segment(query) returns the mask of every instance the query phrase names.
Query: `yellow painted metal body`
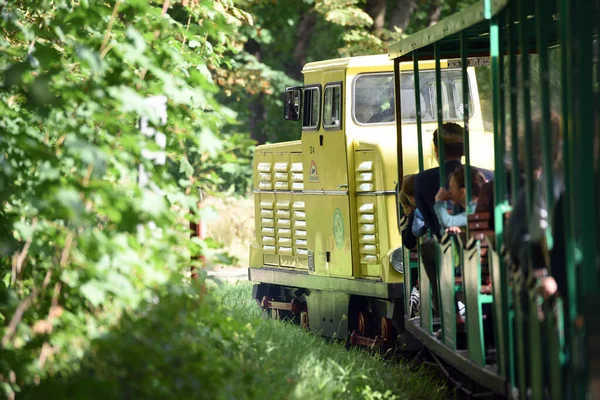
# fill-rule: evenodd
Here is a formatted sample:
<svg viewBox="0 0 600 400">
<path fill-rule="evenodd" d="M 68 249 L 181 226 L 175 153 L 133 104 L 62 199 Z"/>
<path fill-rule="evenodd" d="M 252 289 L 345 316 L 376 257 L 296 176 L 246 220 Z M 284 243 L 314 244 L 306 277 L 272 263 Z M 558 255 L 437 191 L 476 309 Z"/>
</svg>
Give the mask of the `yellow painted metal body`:
<svg viewBox="0 0 600 400">
<path fill-rule="evenodd" d="M 321 100 L 327 83 L 342 82 L 342 96 L 341 130 L 324 129 L 322 124 L 315 130 L 304 130 L 300 141 L 296 141 L 257 146 L 254 163 L 254 193 L 256 224 L 256 237 L 250 248 L 250 268 L 268 267 L 307 271 L 311 274 L 327 277 L 362 278 L 377 280 L 389 283 L 402 282 L 404 277 L 390 266 L 390 253 L 402 243 L 397 224 L 394 190 L 397 179 L 396 130 L 394 122 L 371 125 L 359 123 L 353 108 L 354 84 L 356 78 L 362 74 L 387 73 L 392 77 L 393 65 L 385 54 L 332 60 L 306 64 L 303 70 L 305 86 L 321 85 Z M 469 71 L 471 89 L 472 115 L 470 121 L 472 165 L 493 169 L 493 141 L 491 133 L 484 132 L 474 71 Z M 405 174 L 418 172 L 417 134 L 416 125 L 413 121 L 402 125 L 404 169 Z M 437 123 L 423 124 L 423 143 L 430 143 Z M 425 169 L 436 166 L 432 146 L 425 146 Z M 401 70 L 412 71 L 412 63 L 401 64 Z M 422 69 L 433 69 L 435 65 L 431 62 L 422 64 Z M 442 68 L 446 68 L 448 63 L 442 62 Z"/>
</svg>

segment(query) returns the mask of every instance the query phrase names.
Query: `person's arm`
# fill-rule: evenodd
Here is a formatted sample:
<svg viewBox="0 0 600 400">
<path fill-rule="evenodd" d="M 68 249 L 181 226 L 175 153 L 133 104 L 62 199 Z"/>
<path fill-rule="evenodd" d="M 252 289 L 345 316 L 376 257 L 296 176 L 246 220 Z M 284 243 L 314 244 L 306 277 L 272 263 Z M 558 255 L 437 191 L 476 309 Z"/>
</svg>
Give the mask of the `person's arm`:
<svg viewBox="0 0 600 400">
<path fill-rule="evenodd" d="M 443 230 L 450 227 L 462 227 L 467 225 L 467 217 L 465 212 L 454 215 L 450 215 L 447 211 L 445 205 L 443 201 L 437 201 L 434 205 L 434 209 L 439 222 Z"/>
<path fill-rule="evenodd" d="M 420 173 L 415 179 L 414 188 L 414 192 L 416 207 L 421 213 L 425 226 L 430 229 L 434 233 L 438 234 L 435 230 L 436 226 L 435 222 L 436 218 L 430 206 L 425 198 L 424 192 L 424 188 L 421 187 L 421 182 L 422 176 Z"/>
<path fill-rule="evenodd" d="M 417 244 L 417 239 L 413 233 L 411 227 L 415 218 L 415 214 L 414 212 L 408 217 L 408 221 L 406 227 L 401 231 L 402 236 L 402 240 L 404 247 L 411 250 L 415 248 Z"/>
<path fill-rule="evenodd" d="M 521 189 L 518 194 L 516 204 L 513 205 L 511 215 L 505 228 L 505 245 L 509 252 L 511 259 L 514 264 L 519 264 L 520 256 L 524 249 L 523 245 L 526 243 L 529 244 L 528 235 L 528 222 L 526 218 L 526 202 L 524 189 Z"/>
<path fill-rule="evenodd" d="M 411 227 L 413 235 L 417 237 L 418 237 L 422 236 L 425 232 L 426 228 L 424 223 L 423 218 L 419 210 L 417 209 L 413 212 L 414 218 Z"/>
</svg>

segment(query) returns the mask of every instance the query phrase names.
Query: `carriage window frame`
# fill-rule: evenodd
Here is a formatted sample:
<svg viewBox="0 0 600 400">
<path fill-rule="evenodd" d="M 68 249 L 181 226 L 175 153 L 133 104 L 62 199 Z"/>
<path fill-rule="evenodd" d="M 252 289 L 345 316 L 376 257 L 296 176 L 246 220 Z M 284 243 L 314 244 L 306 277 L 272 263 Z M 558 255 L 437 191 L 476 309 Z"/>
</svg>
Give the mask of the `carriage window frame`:
<svg viewBox="0 0 600 400">
<path fill-rule="evenodd" d="M 396 118 L 390 122 L 378 122 L 374 123 L 360 122 L 356 116 L 356 104 L 357 99 L 356 94 L 356 84 L 358 80 L 366 76 L 389 75 L 395 80 L 394 72 L 390 71 L 384 71 L 386 72 L 362 73 L 355 76 L 352 82 L 352 98 L 351 113 L 352 119 L 356 125 L 362 126 L 389 125 L 394 125 L 396 122 Z M 475 116 L 475 111 L 473 105 L 473 84 L 471 75 L 469 73 L 468 77 L 469 109 L 469 120 Z M 433 82 L 434 90 L 430 97 L 430 102 L 429 106 L 433 114 L 433 120 L 428 120 L 422 119 L 422 123 L 437 123 L 437 113 L 432 111 L 436 110 L 435 97 L 435 82 Z M 444 106 L 447 107 L 446 114 L 452 114 L 451 107 L 449 103 L 449 97 L 448 88 L 445 84 L 444 79 L 442 79 L 442 97 Z M 444 117 L 444 122 L 460 122 L 464 121 L 464 117 L 448 118 Z M 456 71 L 463 71 L 459 68 L 443 68 L 441 73 Z M 403 118 L 401 123 L 416 123 L 416 118 Z M 435 73 L 435 69 L 419 69 L 420 73 L 428 72 L 429 73 Z M 415 75 L 413 70 L 401 71 L 400 74 Z M 452 78 L 449 82 L 454 81 Z"/>
<path fill-rule="evenodd" d="M 343 102 L 343 81 L 338 81 L 336 82 L 331 82 L 326 84 L 324 88 L 323 101 L 323 109 L 322 113 L 323 129 L 327 131 L 338 130 L 342 130 Z M 327 119 L 325 114 L 327 105 L 327 98 L 328 88 L 335 94 L 335 88 L 339 88 L 339 95 L 337 99 L 337 104 L 338 115 L 337 124 L 326 124 Z M 333 106 L 336 102 L 336 100 L 334 96 L 332 103 L 332 111 L 334 108 Z M 333 117 L 333 110 L 332 115 Z"/>
<path fill-rule="evenodd" d="M 308 85 L 304 87 L 303 95 L 302 114 L 302 131 L 317 131 L 319 128 L 321 120 L 321 109 L 322 97 L 321 92 L 322 92 L 320 84 L 316 84 L 312 85 Z M 312 113 L 316 116 L 316 125 L 305 125 L 307 108 L 312 106 L 314 111 L 315 102 L 315 98 L 318 99 L 316 103 L 317 111 Z M 306 96 L 308 91 L 316 91 L 316 95 L 311 96 Z M 308 101 L 309 97 L 310 97 L 310 102 Z"/>
</svg>

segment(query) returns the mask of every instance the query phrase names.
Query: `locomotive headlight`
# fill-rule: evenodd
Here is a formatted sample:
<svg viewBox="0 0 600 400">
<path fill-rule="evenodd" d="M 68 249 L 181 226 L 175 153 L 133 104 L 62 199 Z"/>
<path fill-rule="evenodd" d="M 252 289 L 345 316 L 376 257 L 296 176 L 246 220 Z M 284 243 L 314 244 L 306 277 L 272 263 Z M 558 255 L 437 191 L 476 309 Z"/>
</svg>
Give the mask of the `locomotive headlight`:
<svg viewBox="0 0 600 400">
<path fill-rule="evenodd" d="M 403 273 L 404 271 L 403 258 L 402 247 L 398 247 L 391 253 L 390 258 L 390 264 L 392 265 L 393 269 L 399 273 Z"/>
</svg>

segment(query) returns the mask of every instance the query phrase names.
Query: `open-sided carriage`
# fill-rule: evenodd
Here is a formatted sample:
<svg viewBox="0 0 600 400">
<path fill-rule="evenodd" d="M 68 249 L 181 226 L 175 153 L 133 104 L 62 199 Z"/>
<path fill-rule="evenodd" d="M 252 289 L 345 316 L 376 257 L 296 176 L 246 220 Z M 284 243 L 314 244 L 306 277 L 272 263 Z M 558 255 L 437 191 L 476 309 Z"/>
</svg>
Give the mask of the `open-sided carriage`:
<svg viewBox="0 0 600 400">
<path fill-rule="evenodd" d="M 406 329 L 441 359 L 497 393 L 522 398 L 584 398 L 593 391 L 590 382 L 597 380 L 598 346 L 598 317 L 593 308 L 600 298 L 598 268 L 598 191 L 599 117 L 598 57 L 599 5 L 597 1 L 483 1 L 429 28 L 393 45 L 389 51 L 397 70 L 401 62 L 413 61 L 417 72 L 420 60 L 435 60 L 438 71 L 441 59 L 455 59 L 465 73 L 467 65 L 478 65 L 482 59 L 490 59 L 495 165 L 493 208 L 470 215 L 463 235 L 447 234 L 435 242 L 441 310 L 439 317 L 432 317 L 430 283 L 422 262 L 409 262 L 411 252 L 405 250 L 405 291 L 407 295 L 418 280 L 421 296 L 419 317 L 410 318 L 409 309 L 405 309 Z M 468 86 L 463 79 L 466 170 L 472 167 L 469 155 Z M 459 298 L 466 304 L 466 325 L 462 331 L 454 310 Z M 552 293 L 544 290 L 548 280 L 557 282 L 559 291 Z M 403 176 L 403 153 L 398 151 L 399 176 Z M 405 140 L 402 124 L 397 124 L 399 144 Z M 443 154 L 440 154 L 440 180 L 444 185 Z M 461 259 L 460 273 L 455 273 L 454 256 Z M 415 73 L 415 93 L 419 93 L 419 74 Z M 438 127 L 445 123 L 443 114 L 438 112 Z M 396 104 L 398 116 L 403 114 L 400 100 Z M 397 97 L 401 95 L 401 80 L 397 80 Z M 442 108 L 442 97 L 438 96 L 438 111 Z M 516 234 L 517 229 L 524 229 L 525 236 Z M 467 180 L 467 198 L 472 197 Z"/>
</svg>

